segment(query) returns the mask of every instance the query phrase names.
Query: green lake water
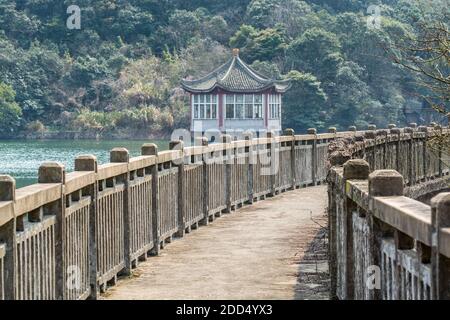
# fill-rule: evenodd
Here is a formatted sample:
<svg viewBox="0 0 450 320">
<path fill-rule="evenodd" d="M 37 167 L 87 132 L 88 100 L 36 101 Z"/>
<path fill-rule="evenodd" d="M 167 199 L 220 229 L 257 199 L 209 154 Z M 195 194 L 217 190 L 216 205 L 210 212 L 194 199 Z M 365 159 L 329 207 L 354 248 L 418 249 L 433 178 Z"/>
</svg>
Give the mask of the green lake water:
<svg viewBox="0 0 450 320">
<path fill-rule="evenodd" d="M 152 142 L 158 145 L 159 150 L 164 150 L 168 149 L 168 141 L 117 140 L 99 140 L 101 141 L 92 140 L 0 140 L 0 174 L 6 174 L 10 175 L 16 179 L 16 183 L 18 188 L 38 182 L 37 181 L 37 175 L 39 166 L 46 161 L 57 161 L 64 164 L 67 172 L 73 171 L 74 159 L 79 155 L 88 154 L 92 154 L 97 157 L 99 164 L 109 163 L 109 151 L 115 147 L 124 147 L 128 149 L 131 156 L 136 156 L 140 155 L 140 148 L 145 143 Z"/>
</svg>

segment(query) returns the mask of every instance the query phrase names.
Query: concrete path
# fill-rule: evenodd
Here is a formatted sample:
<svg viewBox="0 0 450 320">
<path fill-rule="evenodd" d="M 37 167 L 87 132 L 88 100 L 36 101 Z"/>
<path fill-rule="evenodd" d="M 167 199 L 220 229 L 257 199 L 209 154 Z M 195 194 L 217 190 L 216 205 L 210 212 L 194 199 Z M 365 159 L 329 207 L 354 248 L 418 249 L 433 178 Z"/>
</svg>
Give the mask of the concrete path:
<svg viewBox="0 0 450 320">
<path fill-rule="evenodd" d="M 227 214 L 217 219 L 211 224 L 192 231 L 182 239 L 177 239 L 167 246 L 158 257 L 152 257 L 140 264 L 131 278 L 120 280 L 116 286 L 109 289 L 103 298 L 110 299 L 276 299 L 327 299 L 329 283 L 326 250 L 327 242 L 325 209 L 327 204 L 326 186 L 318 186 L 286 192 L 273 198 L 258 202 L 251 206 L 246 206 L 231 214 Z"/>
</svg>

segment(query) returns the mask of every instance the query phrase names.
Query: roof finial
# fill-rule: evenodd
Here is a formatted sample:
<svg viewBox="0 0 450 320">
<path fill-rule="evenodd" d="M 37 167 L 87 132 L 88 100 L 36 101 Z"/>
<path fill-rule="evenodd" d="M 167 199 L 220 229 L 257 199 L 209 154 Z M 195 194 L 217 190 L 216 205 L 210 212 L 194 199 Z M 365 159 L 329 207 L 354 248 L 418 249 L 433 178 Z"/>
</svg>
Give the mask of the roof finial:
<svg viewBox="0 0 450 320">
<path fill-rule="evenodd" d="M 233 56 L 239 56 L 239 48 L 233 48 L 232 53 L 233 51 Z"/>
</svg>

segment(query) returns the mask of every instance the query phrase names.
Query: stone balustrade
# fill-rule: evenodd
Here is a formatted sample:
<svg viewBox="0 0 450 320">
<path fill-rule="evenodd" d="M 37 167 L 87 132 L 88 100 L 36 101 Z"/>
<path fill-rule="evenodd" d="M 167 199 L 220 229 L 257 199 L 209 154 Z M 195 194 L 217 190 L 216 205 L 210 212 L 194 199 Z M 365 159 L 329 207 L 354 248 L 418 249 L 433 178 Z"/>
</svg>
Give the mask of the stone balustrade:
<svg viewBox="0 0 450 320">
<path fill-rule="evenodd" d="M 369 203 L 375 203 L 364 188 L 364 180 L 351 180 L 338 167 L 329 171 L 329 161 L 335 165 L 353 157 L 367 158 L 371 168 L 393 167 L 406 176 L 407 184 L 411 190 L 419 185 L 445 180 L 448 173 L 426 148 L 426 139 L 434 130 L 426 129 L 378 131 L 372 126 L 369 131 L 357 131 L 353 127 L 347 132 L 336 132 L 334 127 L 324 134 L 317 134 L 316 129 L 309 129 L 306 135 L 297 135 L 291 130 L 286 130 L 285 136 L 254 138 L 247 133 L 244 140 L 232 141 L 230 136 L 223 135 L 219 143 L 210 144 L 204 139 L 196 139 L 194 147 L 185 147 L 181 141 L 170 142 L 170 150 L 159 152 L 155 144 L 142 145 L 142 156 L 131 157 L 125 148 L 114 148 L 110 154 L 110 163 L 99 165 L 92 154 L 75 158 L 75 172 L 66 173 L 63 165 L 52 162 L 41 164 L 37 184 L 17 189 L 13 178 L 0 175 L 0 299 L 94 299 L 117 281 L 118 275 L 129 275 L 139 262 L 159 253 L 175 237 L 182 237 L 187 233 L 241 207 L 291 189 L 324 183 L 328 177 L 330 184 L 330 251 L 340 273 L 333 270 L 335 291 L 340 298 L 350 298 L 357 281 L 348 281 L 356 272 L 349 265 L 346 252 L 354 252 L 345 235 L 353 236 L 350 229 L 342 229 L 343 223 L 350 224 L 345 205 L 352 203 L 370 213 Z M 401 231 L 399 241 L 403 241 L 410 232 L 423 257 L 436 257 L 429 252 L 439 252 L 436 265 L 439 271 L 449 249 L 448 233 L 447 229 L 429 227 L 422 216 L 430 208 L 416 202 L 422 213 L 388 201 L 385 205 L 397 213 L 386 224 Z M 409 210 L 405 225 L 413 229 L 406 229 L 394 223 L 403 210 Z M 437 237 L 437 249 L 425 240 L 429 228 Z M 435 200 L 435 212 L 443 212 L 446 203 Z M 340 151 L 341 142 L 352 150 L 347 154 Z M 361 251 L 356 252 L 365 264 L 369 261 Z M 433 278 L 424 278 L 425 283 L 432 289 Z M 363 290 L 357 296 L 374 294 Z M 402 201 L 415 201 L 401 196 Z M 358 195 L 361 201 L 351 200 Z"/>
<path fill-rule="evenodd" d="M 295 135 L 293 130 L 287 130 L 286 135 L 254 139 L 249 134 L 242 141 L 231 141 L 230 136 L 224 135 L 220 143 L 210 144 L 204 139 L 197 139 L 194 147 L 185 147 L 181 141 L 170 142 L 170 150 L 159 152 L 154 144 L 143 144 L 141 156 L 131 158 L 127 149 L 117 147 L 110 152 L 110 163 L 99 165 L 92 154 L 75 158 L 75 171 L 67 174 L 63 165 L 55 162 L 44 163 L 39 169 L 39 183 L 19 189 L 15 189 L 15 180 L 8 176 L 0 176 L 0 299 L 94 299 L 117 281 L 118 275 L 129 275 L 139 262 L 159 253 L 174 237 L 178 237 L 240 207 L 290 189 L 323 183 L 326 178 L 327 151 L 329 142 L 348 133 L 335 133 L 317 134 L 314 129 L 305 135 Z"/>
<path fill-rule="evenodd" d="M 416 197 L 429 192 L 448 188 L 449 172 L 439 160 L 441 150 L 436 154 L 427 151 L 426 138 L 433 134 L 433 129 L 421 127 L 417 129 L 406 128 L 402 130 L 392 127 L 389 132 L 371 131 L 364 133 L 364 139 L 355 139 L 349 143 L 350 152 L 344 157 L 337 152 L 335 156 L 335 166 L 330 170 L 328 178 L 329 202 L 329 251 L 332 297 L 342 299 L 450 299 L 450 193 L 442 193 L 433 198 L 430 206 L 404 195 Z"/>
</svg>

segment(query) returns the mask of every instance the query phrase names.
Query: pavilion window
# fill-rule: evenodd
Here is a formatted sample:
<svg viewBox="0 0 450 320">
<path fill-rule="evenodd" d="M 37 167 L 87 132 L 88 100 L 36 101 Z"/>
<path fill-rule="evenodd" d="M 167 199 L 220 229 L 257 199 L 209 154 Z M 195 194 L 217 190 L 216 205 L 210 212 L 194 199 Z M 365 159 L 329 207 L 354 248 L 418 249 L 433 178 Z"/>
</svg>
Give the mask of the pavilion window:
<svg viewBox="0 0 450 320">
<path fill-rule="evenodd" d="M 258 119 L 262 118 L 262 95 L 258 94 L 260 95 L 255 95 L 253 96 L 254 98 L 253 111 L 254 109 L 254 118 Z"/>
<path fill-rule="evenodd" d="M 281 114 L 281 95 L 279 94 L 272 94 L 270 95 L 269 96 L 269 110 L 270 118 L 273 119 L 279 119 Z"/>
<path fill-rule="evenodd" d="M 253 118 L 253 95 L 246 94 L 244 99 L 245 105 L 245 118 Z"/>
<path fill-rule="evenodd" d="M 218 100 L 217 95 L 212 95 L 212 119 L 216 119 L 217 117 L 217 108 L 218 102 L 217 104 Z"/>
<path fill-rule="evenodd" d="M 239 119 L 245 118 L 244 117 L 244 112 L 243 108 L 244 104 L 243 105 L 244 100 L 244 96 L 242 94 L 238 94 L 236 95 L 235 96 L 235 117 Z"/>
<path fill-rule="evenodd" d="M 218 103 L 217 95 L 213 94 L 198 94 L 193 96 L 193 107 L 194 113 L 193 115 L 194 119 L 217 119 L 217 113 Z"/>
<path fill-rule="evenodd" d="M 226 95 L 226 118 L 231 119 L 232 119 L 235 117 L 234 114 L 234 95 Z"/>
<path fill-rule="evenodd" d="M 226 119 L 262 119 L 262 110 L 263 106 L 261 94 L 227 94 L 225 98 L 226 112 Z"/>
</svg>

